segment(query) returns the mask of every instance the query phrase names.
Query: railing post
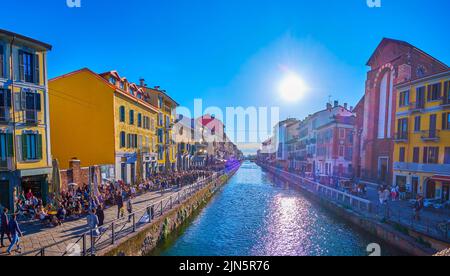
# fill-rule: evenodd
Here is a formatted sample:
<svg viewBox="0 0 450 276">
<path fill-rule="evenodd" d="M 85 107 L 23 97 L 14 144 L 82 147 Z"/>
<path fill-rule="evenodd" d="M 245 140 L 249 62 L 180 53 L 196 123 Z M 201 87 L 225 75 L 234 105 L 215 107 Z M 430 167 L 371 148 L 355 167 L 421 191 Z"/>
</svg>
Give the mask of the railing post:
<svg viewBox="0 0 450 276">
<path fill-rule="evenodd" d="M 86 256 L 86 233 L 84 233 L 82 239 L 82 248 L 83 246 L 82 252 L 82 256 Z"/>
<path fill-rule="evenodd" d="M 161 207 L 160 205 L 161 209 L 161 217 L 163 214 L 163 201 L 161 201 Z"/>
<path fill-rule="evenodd" d="M 115 222 L 112 222 L 111 227 L 111 234 L 112 244 L 115 244 Z"/>
<path fill-rule="evenodd" d="M 147 214 L 149 219 L 149 223 L 152 221 L 151 216 L 151 209 L 149 205 L 147 208 Z"/>
<path fill-rule="evenodd" d="M 91 256 L 94 256 L 95 254 L 95 242 L 94 231 L 95 230 L 91 229 L 90 233 L 91 241 L 90 239 L 91 247 L 90 252 L 91 250 Z"/>
<path fill-rule="evenodd" d="M 173 207 L 173 200 L 171 195 L 170 197 L 170 209 L 174 208 Z"/>
<path fill-rule="evenodd" d="M 136 232 L 136 222 L 135 217 L 136 219 L 136 215 L 134 212 L 132 215 L 133 230 L 133 232 Z"/>
<path fill-rule="evenodd" d="M 43 258 L 45 255 L 45 248 L 43 248 L 45 247 L 41 248 L 40 253 L 40 254 Z"/>
</svg>

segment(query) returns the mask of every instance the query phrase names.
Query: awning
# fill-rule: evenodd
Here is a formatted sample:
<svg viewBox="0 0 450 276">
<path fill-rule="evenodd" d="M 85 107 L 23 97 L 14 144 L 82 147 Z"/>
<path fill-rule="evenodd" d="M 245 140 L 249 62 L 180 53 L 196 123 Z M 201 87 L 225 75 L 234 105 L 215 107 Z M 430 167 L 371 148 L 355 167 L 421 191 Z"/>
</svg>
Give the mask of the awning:
<svg viewBox="0 0 450 276">
<path fill-rule="evenodd" d="M 449 176 L 436 175 L 432 177 L 431 180 L 438 181 L 446 182 L 450 182 L 450 176 Z"/>
</svg>

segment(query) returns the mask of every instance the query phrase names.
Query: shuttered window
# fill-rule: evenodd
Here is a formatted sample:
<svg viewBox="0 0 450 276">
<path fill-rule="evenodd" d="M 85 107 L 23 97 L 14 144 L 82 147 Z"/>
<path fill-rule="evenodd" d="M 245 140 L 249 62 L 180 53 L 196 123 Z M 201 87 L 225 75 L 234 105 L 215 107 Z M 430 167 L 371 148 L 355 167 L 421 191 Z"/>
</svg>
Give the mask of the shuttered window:
<svg viewBox="0 0 450 276">
<path fill-rule="evenodd" d="M 7 162 L 6 162 L 8 157 L 13 157 L 14 152 L 13 141 L 13 135 L 9 133 L 0 133 L 0 167 L 5 168 L 7 167 Z"/>
<path fill-rule="evenodd" d="M 130 125 L 134 125 L 134 118 L 135 120 L 134 115 L 134 110 L 130 110 L 129 113 L 129 123 Z"/>
<path fill-rule="evenodd" d="M 23 51 L 19 51 L 19 80 L 22 81 L 31 83 L 35 83 L 37 79 L 37 75 L 35 79 L 36 72 L 39 72 L 39 66 L 35 64 L 38 59 L 36 56 L 30 53 Z"/>
<path fill-rule="evenodd" d="M 22 141 L 22 158 L 24 161 L 41 160 L 42 158 L 42 135 L 40 134 L 22 134 L 21 143 Z"/>
</svg>

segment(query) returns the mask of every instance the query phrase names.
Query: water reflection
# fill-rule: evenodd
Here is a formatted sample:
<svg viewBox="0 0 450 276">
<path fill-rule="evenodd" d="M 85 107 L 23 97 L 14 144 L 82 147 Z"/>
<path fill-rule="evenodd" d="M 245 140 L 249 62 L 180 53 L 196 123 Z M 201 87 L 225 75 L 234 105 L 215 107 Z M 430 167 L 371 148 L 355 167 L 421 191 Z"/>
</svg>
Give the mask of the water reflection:
<svg viewBox="0 0 450 276">
<path fill-rule="evenodd" d="M 232 256 L 240 255 L 269 256 L 296 256 L 311 255 L 315 256 L 330 255 L 367 255 L 366 246 L 371 243 L 380 241 L 362 234 L 310 201 L 297 191 L 284 183 L 280 183 L 265 173 L 257 166 L 251 163 L 245 163 L 232 179 L 181 235 L 174 242 L 170 241 L 163 245 L 161 255 L 190 256 L 215 256 L 219 255 Z M 393 254 L 392 250 L 383 245 L 384 254 Z"/>
</svg>

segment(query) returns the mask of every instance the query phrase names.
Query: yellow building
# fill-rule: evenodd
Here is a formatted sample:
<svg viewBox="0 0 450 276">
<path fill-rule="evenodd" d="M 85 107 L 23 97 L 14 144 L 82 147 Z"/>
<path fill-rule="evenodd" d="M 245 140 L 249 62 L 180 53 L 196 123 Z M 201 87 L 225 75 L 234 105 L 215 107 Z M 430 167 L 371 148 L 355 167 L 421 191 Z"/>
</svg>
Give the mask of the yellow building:
<svg viewBox="0 0 450 276">
<path fill-rule="evenodd" d="M 102 173 L 104 178 L 113 178 L 129 183 L 133 183 L 145 177 L 156 167 L 155 136 L 157 109 L 145 101 L 143 90 L 134 84 L 119 76 L 117 72 L 113 71 L 101 74 L 97 74 L 86 68 L 53 79 L 49 81 L 50 97 L 50 109 L 52 130 L 51 134 L 53 149 L 53 156 L 59 160 L 62 168 L 67 168 L 69 159 L 78 158 L 84 166 L 91 166 L 98 165 L 102 167 Z"/>
<path fill-rule="evenodd" d="M 139 87 L 143 89 L 147 101 L 151 104 L 156 107 L 158 111 L 156 128 L 157 144 L 157 153 L 158 171 L 175 171 L 177 168 L 177 144 L 175 143 L 173 129 L 176 118 L 176 109 L 179 104 L 167 94 L 165 90 L 161 90 L 158 86 L 150 88 L 145 84 L 145 80 L 141 78 Z"/>
<path fill-rule="evenodd" d="M 47 44 L 28 37 L 0 29 L 0 205 L 13 208 L 15 196 L 23 191 L 27 192 L 31 189 L 34 194 L 46 201 L 48 190 L 48 179 L 51 172 L 51 161 L 49 131 L 47 74 L 47 53 L 52 47 Z"/>
<path fill-rule="evenodd" d="M 450 178 L 450 71 L 449 71 L 399 85 L 395 88 L 397 92 L 397 104 L 395 145 L 394 182 L 408 194 L 413 197 L 418 194 L 430 199 L 440 199 L 445 202 L 449 200 Z"/>
</svg>

